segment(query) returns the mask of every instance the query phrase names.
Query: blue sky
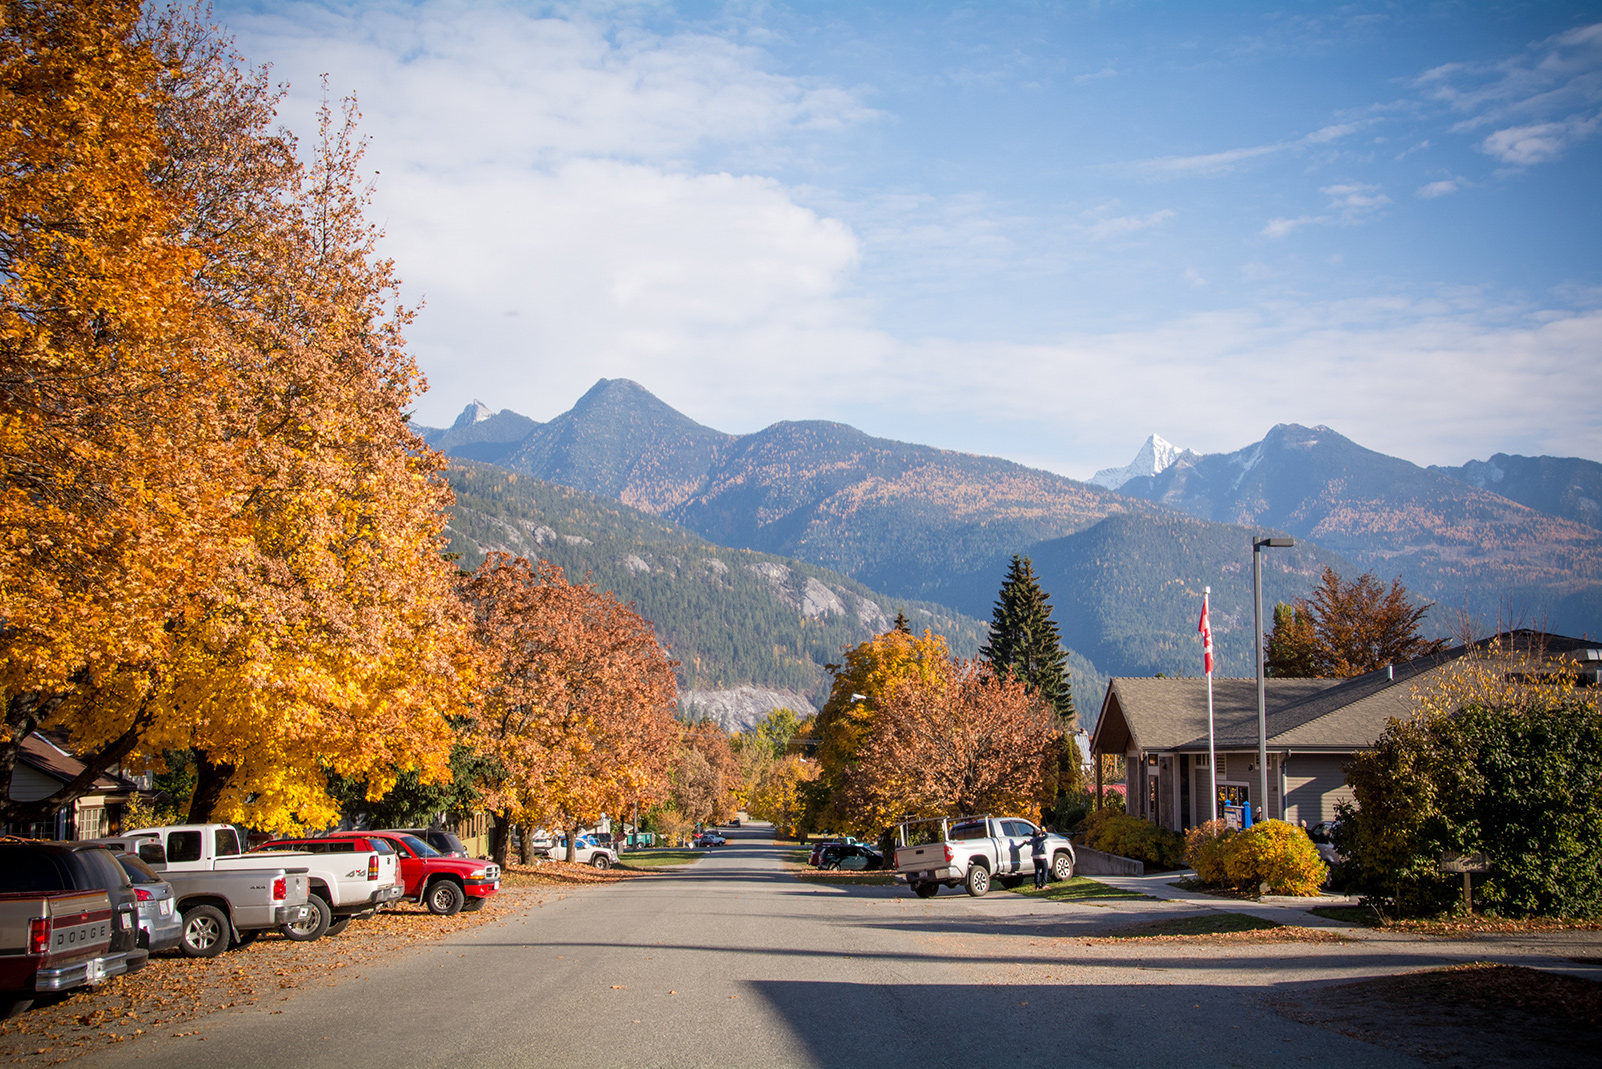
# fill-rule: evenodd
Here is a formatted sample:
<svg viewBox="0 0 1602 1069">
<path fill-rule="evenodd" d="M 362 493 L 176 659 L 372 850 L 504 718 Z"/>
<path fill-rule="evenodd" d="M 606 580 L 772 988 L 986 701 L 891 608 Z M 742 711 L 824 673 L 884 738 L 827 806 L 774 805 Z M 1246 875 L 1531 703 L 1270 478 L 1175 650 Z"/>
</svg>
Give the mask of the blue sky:
<svg viewBox="0 0 1602 1069">
<path fill-rule="evenodd" d="M 445 424 L 472 398 L 548 420 L 600 377 L 631 377 L 702 423 L 742 433 L 780 419 L 835 418 L 880 435 L 1008 457 L 1078 477 L 1128 460 L 1149 432 L 1205 452 L 1246 446 L 1279 421 L 1329 425 L 1364 445 L 1421 463 L 1459 463 L 1498 451 L 1602 457 L 1602 11 L 1594 4 L 681 4 L 509 5 L 429 3 L 220 4 L 218 14 L 247 56 L 290 84 L 285 123 L 308 132 L 321 72 L 335 93 L 357 93 L 376 177 L 375 213 L 412 299 L 427 304 L 409 338 L 433 388 L 416 407 L 420 423 Z"/>
</svg>

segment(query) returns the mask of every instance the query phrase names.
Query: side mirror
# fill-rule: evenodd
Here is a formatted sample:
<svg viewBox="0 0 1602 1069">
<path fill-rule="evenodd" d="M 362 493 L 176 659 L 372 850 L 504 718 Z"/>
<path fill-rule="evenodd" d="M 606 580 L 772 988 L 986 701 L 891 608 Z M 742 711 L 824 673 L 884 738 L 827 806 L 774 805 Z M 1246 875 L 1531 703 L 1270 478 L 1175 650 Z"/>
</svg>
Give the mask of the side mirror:
<svg viewBox="0 0 1602 1069">
<path fill-rule="evenodd" d="M 150 866 L 165 866 L 167 862 L 165 847 L 160 842 L 145 842 L 139 844 L 137 852 L 140 859 Z"/>
</svg>

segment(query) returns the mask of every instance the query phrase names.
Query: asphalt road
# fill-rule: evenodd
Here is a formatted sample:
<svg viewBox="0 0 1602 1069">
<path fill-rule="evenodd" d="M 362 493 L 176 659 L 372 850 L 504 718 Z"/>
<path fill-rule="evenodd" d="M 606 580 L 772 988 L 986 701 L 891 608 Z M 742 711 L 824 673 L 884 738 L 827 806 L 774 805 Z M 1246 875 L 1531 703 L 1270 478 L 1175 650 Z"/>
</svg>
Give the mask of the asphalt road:
<svg viewBox="0 0 1602 1069">
<path fill-rule="evenodd" d="M 1274 1006 L 1305 986 L 1436 965 L 1485 953 L 1403 941 L 1368 940 L 1346 945 L 1279 944 L 1234 947 L 1085 943 L 1096 931 L 1199 907 L 1175 901 L 1056 906 L 997 891 L 980 900 L 947 891 L 925 902 L 902 888 L 806 884 L 787 871 L 764 826 L 734 831 L 728 846 L 681 870 L 582 891 L 449 940 L 410 951 L 335 987 L 305 989 L 285 1003 L 213 1014 L 197 1023 L 198 1036 L 147 1038 L 86 1057 L 76 1066 L 284 1067 L 713 1066 L 1058 1066 L 1412 1066 L 1426 1064 L 1326 1029 L 1288 1020 Z"/>
</svg>

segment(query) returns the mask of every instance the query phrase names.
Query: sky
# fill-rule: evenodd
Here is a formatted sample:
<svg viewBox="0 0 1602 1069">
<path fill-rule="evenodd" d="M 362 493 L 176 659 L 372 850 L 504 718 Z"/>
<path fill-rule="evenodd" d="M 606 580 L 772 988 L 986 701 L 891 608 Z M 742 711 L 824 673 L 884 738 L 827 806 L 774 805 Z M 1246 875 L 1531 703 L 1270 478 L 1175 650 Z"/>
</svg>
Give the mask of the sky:
<svg viewBox="0 0 1602 1069">
<path fill-rule="evenodd" d="M 280 119 L 308 141 L 322 90 L 358 98 L 374 190 L 372 214 L 418 316 L 407 337 L 431 387 L 414 408 L 417 423 L 444 427 L 473 399 L 545 421 L 568 409 L 598 378 L 629 377 L 699 423 L 742 434 L 784 419 L 835 419 L 885 437 L 1004 457 L 1078 478 L 1129 461 L 1149 433 L 1204 453 L 1241 449 L 1281 422 L 1328 426 L 1365 446 L 1421 464 L 1459 464 L 1500 452 L 1602 458 L 1602 9 L 1595 2 L 1278 4 L 1145 2 L 496 4 L 452 1 L 220 3 L 215 14 L 248 59 L 288 86 Z"/>
</svg>

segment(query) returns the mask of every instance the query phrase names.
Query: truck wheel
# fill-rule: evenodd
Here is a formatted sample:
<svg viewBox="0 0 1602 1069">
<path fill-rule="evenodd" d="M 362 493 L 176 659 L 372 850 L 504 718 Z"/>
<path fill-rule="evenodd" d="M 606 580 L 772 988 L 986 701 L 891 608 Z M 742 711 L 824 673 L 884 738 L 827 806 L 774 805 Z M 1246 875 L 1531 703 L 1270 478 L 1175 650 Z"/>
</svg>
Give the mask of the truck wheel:
<svg viewBox="0 0 1602 1069">
<path fill-rule="evenodd" d="M 590 860 L 590 865 L 599 870 L 607 870 L 610 866 L 610 861 L 607 855 L 601 854 L 597 854 Z"/>
<path fill-rule="evenodd" d="M 976 864 L 969 869 L 965 881 L 965 887 L 969 895 L 975 897 L 983 897 L 990 888 L 990 873 L 984 866 Z"/>
<path fill-rule="evenodd" d="M 439 879 L 429 887 L 426 896 L 427 908 L 433 913 L 440 916 L 450 916 L 460 911 L 465 901 L 465 895 L 458 885 L 447 879 Z"/>
<path fill-rule="evenodd" d="M 292 941 L 307 942 L 321 938 L 327 932 L 332 920 L 332 914 L 329 905 L 321 896 L 314 894 L 308 898 L 308 905 L 312 907 L 310 916 L 298 924 L 292 923 L 285 924 L 282 929 L 285 936 Z"/>
<path fill-rule="evenodd" d="M 916 896 L 922 898 L 929 898 L 933 897 L 938 893 L 940 885 L 936 882 L 919 882 L 912 884 L 912 889 Z"/>
<path fill-rule="evenodd" d="M 229 921 L 219 909 L 208 905 L 196 905 L 184 911 L 182 936 L 179 945 L 184 955 L 193 958 L 211 958 L 220 954 L 228 947 L 231 935 Z"/>
<path fill-rule="evenodd" d="M 332 920 L 324 934 L 327 936 L 337 936 L 347 928 L 351 922 L 352 918 L 349 915 L 336 918 Z"/>
<path fill-rule="evenodd" d="M 1051 874 L 1053 881 L 1062 882 L 1071 879 L 1074 873 L 1074 861 L 1071 855 L 1065 851 L 1060 851 L 1055 854 L 1052 864 Z"/>
</svg>

